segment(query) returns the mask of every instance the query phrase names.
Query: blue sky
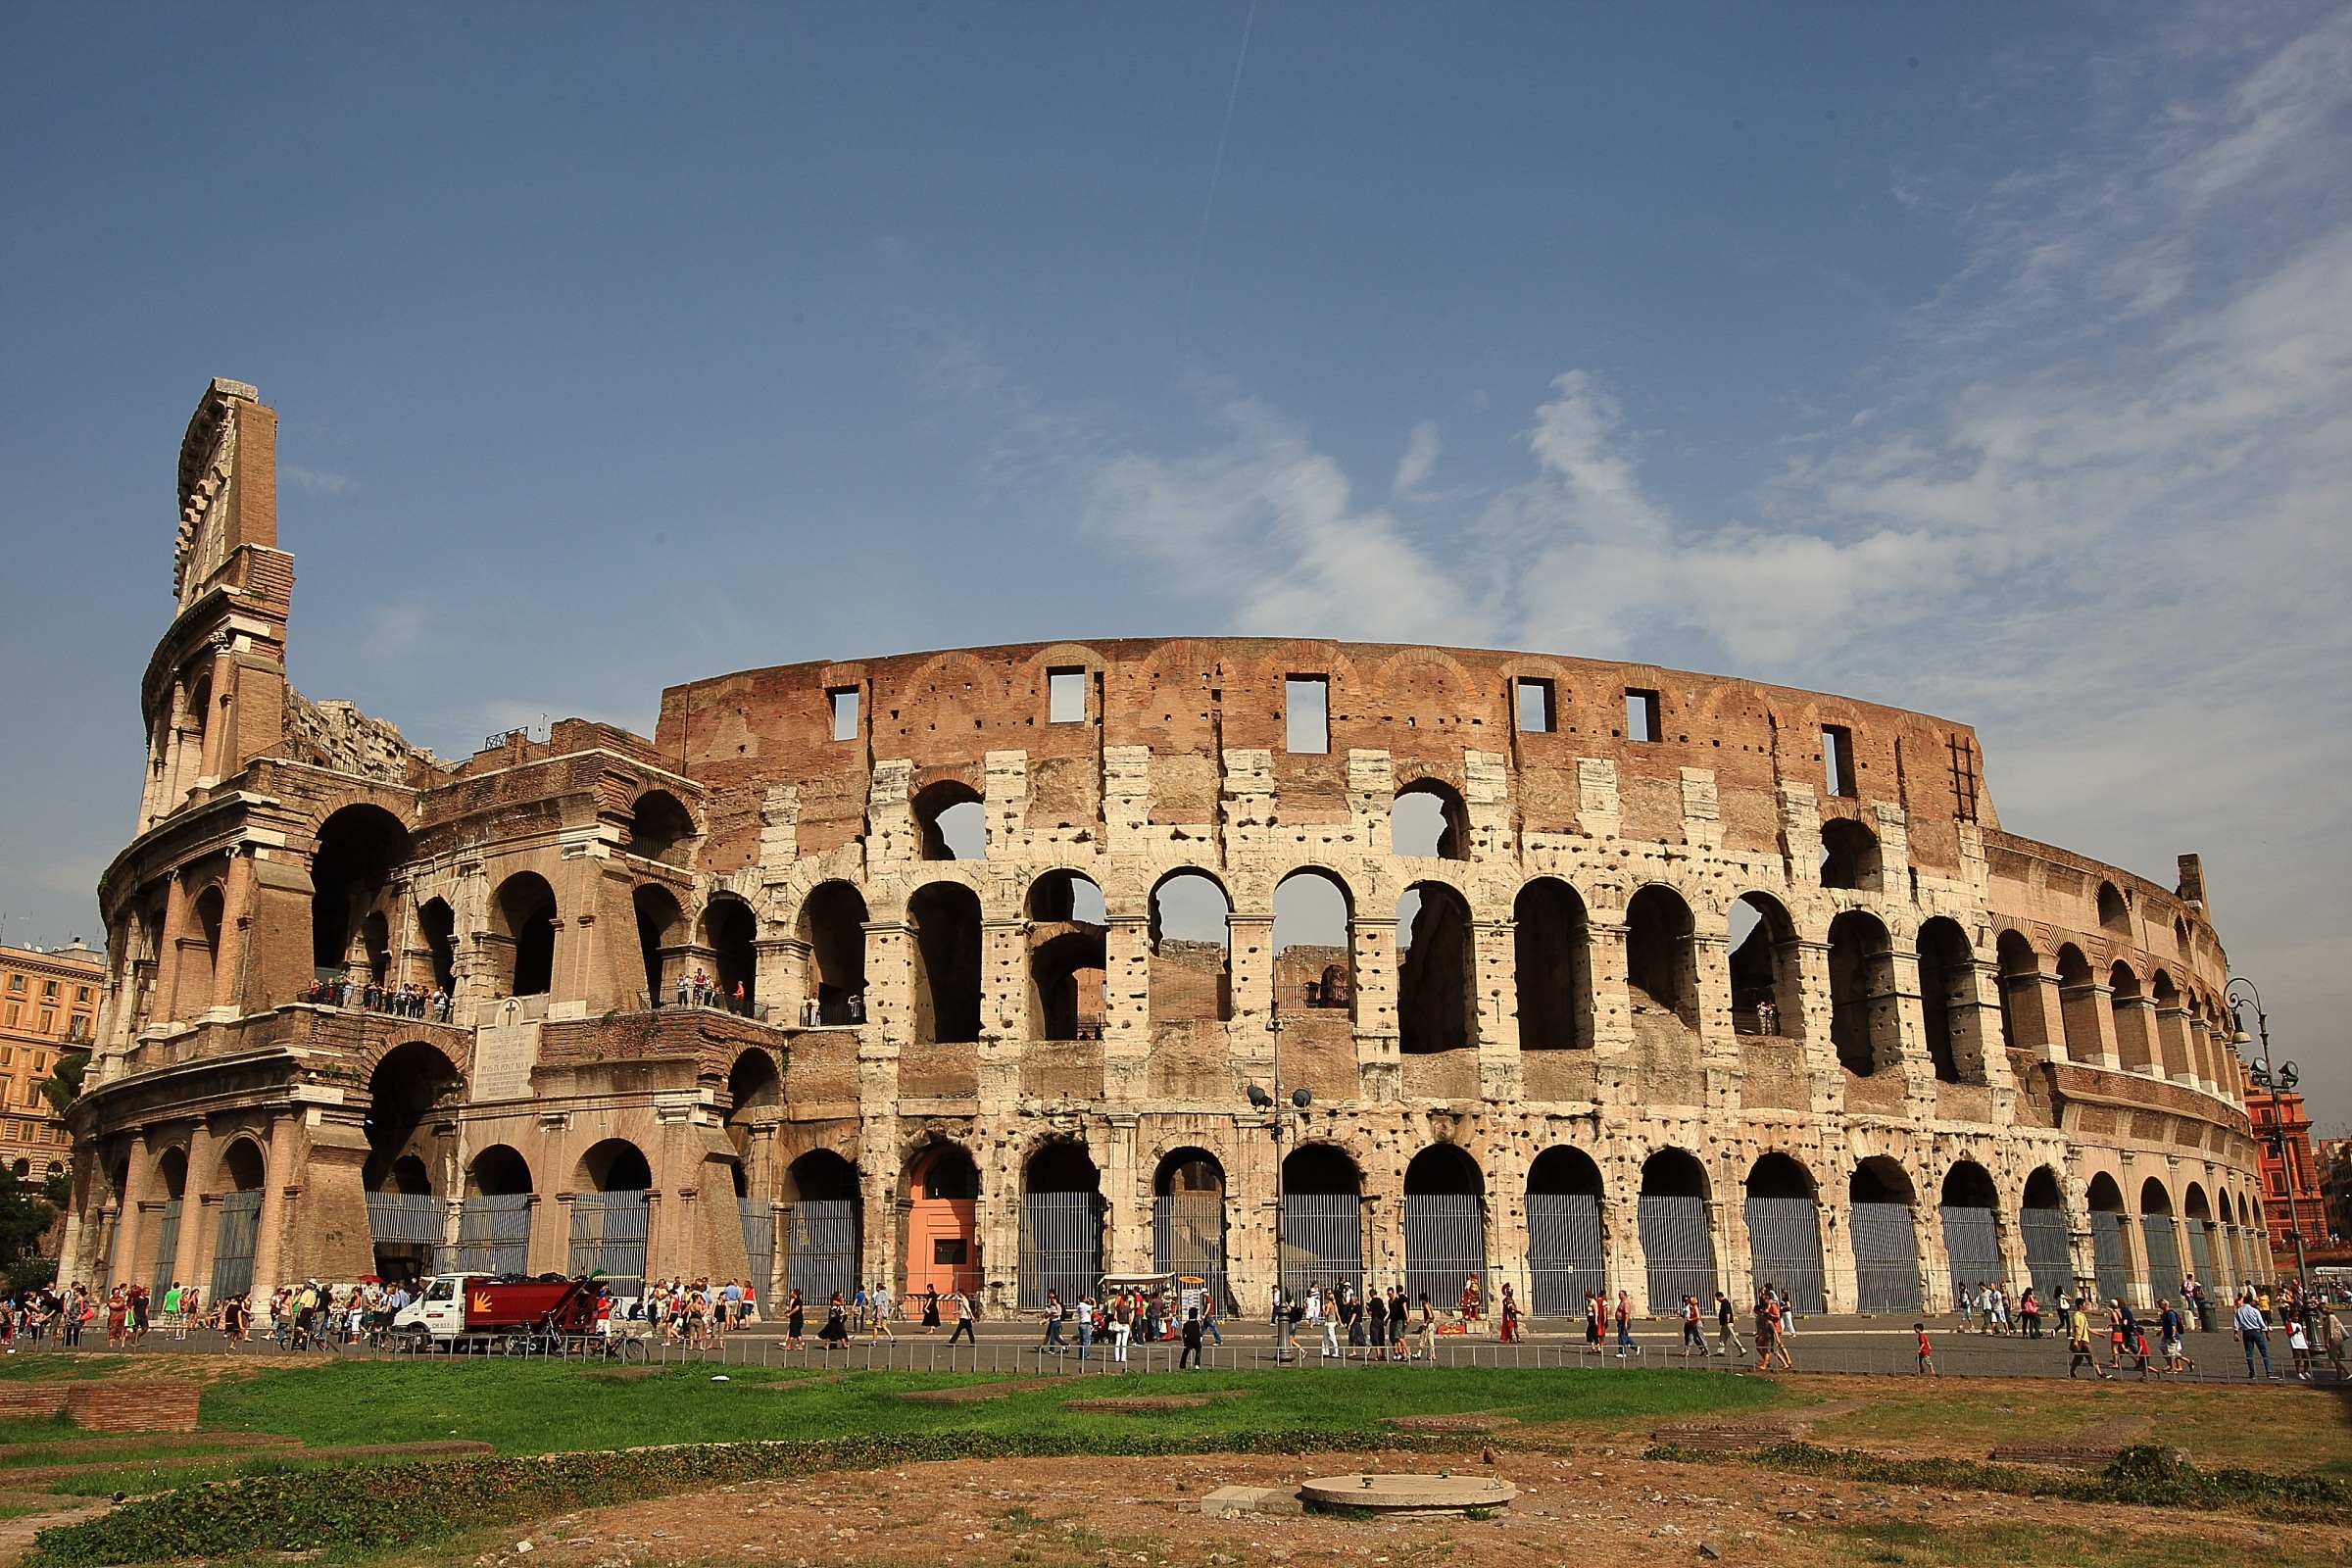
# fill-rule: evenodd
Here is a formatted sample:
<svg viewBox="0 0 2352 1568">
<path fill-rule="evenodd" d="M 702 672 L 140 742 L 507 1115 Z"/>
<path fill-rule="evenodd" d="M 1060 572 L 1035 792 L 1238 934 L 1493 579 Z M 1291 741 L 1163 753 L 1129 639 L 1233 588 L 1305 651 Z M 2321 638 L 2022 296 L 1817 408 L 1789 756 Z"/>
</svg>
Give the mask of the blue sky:
<svg viewBox="0 0 2352 1568">
<path fill-rule="evenodd" d="M 992 5 L 896 0 L 856 8 L 24 7 L 0 8 L 1 656 L 0 894 L 8 940 L 53 942 L 95 925 L 91 884 L 132 823 L 139 768 L 136 678 L 168 614 L 175 442 L 208 375 L 253 380 L 281 414 L 282 541 L 298 558 L 291 672 L 309 695 L 348 697 L 447 754 L 547 713 L 650 725 L 661 685 L 747 665 L 1040 637 L 1232 630 L 1434 640 L 1642 658 L 1845 692 L 1976 721 L 2005 824 L 2169 881 L 2177 852 L 2202 852 L 2233 960 L 2260 983 L 2325 1121 L 2352 1117 L 2347 978 L 2347 507 L 2352 481 L 2352 12 L 2340 6 L 1777 6 Z"/>
</svg>

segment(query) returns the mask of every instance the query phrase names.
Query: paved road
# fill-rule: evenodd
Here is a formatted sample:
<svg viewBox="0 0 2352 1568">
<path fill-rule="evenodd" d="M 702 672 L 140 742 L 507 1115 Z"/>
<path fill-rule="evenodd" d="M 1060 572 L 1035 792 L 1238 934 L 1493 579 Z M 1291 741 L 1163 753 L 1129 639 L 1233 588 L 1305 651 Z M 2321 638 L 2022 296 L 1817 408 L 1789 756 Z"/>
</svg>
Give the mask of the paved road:
<svg viewBox="0 0 2352 1568">
<path fill-rule="evenodd" d="M 761 1324 L 729 1335 L 710 1352 L 656 1346 L 655 1360 L 697 1360 L 749 1365 L 989 1371 L 1010 1376 L 1102 1374 L 1116 1371 L 1106 1344 L 1096 1344 L 1082 1360 L 1072 1333 L 1058 1354 L 1041 1349 L 1035 1322 L 1013 1319 L 982 1322 L 978 1344 L 950 1345 L 945 1331 L 929 1336 L 902 1324 L 896 1341 L 854 1340 L 848 1348 L 827 1351 L 811 1339 L 802 1350 L 790 1350 L 774 1326 Z M 1438 1365 L 1616 1368 L 1642 1366 L 1743 1373 L 1753 1367 L 1750 1356 L 1689 1358 L 1679 1354 L 1679 1330 L 1662 1324 L 1637 1327 L 1635 1355 L 1619 1358 L 1612 1345 L 1595 1353 L 1582 1346 L 1582 1325 L 1540 1321 L 1522 1344 L 1500 1345 L 1491 1336 L 1440 1336 L 1435 1356 Z M 1801 1319 L 1789 1345 L 1798 1371 L 1913 1375 L 1916 1369 L 1909 1320 L 1826 1316 Z M 1939 1371 L 1948 1376 L 2067 1376 L 2069 1358 L 2063 1340 L 1963 1334 L 1955 1317 L 1927 1318 Z M 1289 1365 L 1304 1371 L 1380 1370 L 1380 1363 L 1320 1356 L 1316 1343 L 1300 1338 L 1305 1354 L 1296 1362 L 1280 1358 L 1272 1332 L 1261 1323 L 1225 1323 L 1225 1344 L 1207 1348 L 1211 1368 L 1269 1369 Z M 2188 1336 L 2193 1381 L 2247 1382 L 2242 1353 L 2233 1336 L 2217 1332 Z M 220 1335 L 194 1329 L 184 1341 L 157 1329 L 133 1353 L 225 1353 Z M 1179 1356 L 1173 1343 L 1131 1347 L 1128 1369 L 1172 1370 Z M 368 1358 L 383 1353 L 361 1349 L 295 1352 L 264 1340 L 235 1353 L 265 1359 L 332 1355 Z M 2272 1357 L 2282 1382 L 2292 1380 L 2283 1332 L 2272 1333 Z M 57 1347 L 21 1342 L 17 1354 L 42 1354 Z M 2126 1360 L 2123 1378 L 2136 1380 L 2133 1361 Z M 2322 1365 L 2315 1382 L 2337 1382 Z M 102 1337 L 82 1348 L 104 1349 Z"/>
</svg>

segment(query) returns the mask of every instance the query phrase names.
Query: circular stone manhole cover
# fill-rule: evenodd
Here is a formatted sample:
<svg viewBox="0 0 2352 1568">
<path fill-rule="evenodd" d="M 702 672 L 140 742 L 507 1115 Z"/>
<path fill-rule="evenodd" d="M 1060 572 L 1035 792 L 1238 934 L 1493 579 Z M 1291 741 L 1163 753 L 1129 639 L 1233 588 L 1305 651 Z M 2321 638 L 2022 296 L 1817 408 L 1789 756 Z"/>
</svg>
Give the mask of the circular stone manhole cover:
<svg viewBox="0 0 2352 1568">
<path fill-rule="evenodd" d="M 1312 1479 L 1302 1484 L 1298 1495 L 1305 1501 L 1327 1508 L 1358 1508 L 1391 1515 L 1459 1514 L 1467 1510 L 1507 1506 L 1517 1494 L 1514 1486 L 1500 1480 L 1434 1475 L 1357 1474 Z"/>
</svg>

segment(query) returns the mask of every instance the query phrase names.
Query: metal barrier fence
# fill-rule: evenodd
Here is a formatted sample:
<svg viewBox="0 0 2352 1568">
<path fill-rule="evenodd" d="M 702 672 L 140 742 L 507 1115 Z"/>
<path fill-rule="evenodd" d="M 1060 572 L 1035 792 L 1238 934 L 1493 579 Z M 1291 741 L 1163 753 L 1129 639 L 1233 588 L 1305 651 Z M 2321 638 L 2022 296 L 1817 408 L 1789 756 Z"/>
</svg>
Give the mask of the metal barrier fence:
<svg viewBox="0 0 2352 1568">
<path fill-rule="evenodd" d="M 786 1370 L 990 1374 L 994 1376 L 1062 1378 L 1175 1371 L 1181 1346 L 1170 1341 L 1132 1345 L 1126 1362 L 1114 1361 L 1109 1341 L 1097 1341 L 1083 1359 L 1073 1340 L 1052 1354 L 1032 1339 L 996 1338 L 956 1346 L 936 1337 L 790 1349 L 773 1334 L 738 1333 L 722 1337 L 707 1349 L 656 1343 L 648 1347 L 650 1365 Z M 1380 1372 L 1479 1367 L 1610 1372 L 1642 1369 L 1743 1374 L 1754 1370 L 1749 1358 L 1678 1354 L 1676 1338 L 1649 1329 L 1639 1338 L 1633 1354 L 1620 1356 L 1612 1343 L 1596 1348 L 1551 1337 L 1509 1345 L 1487 1338 L 1440 1336 L 1427 1355 L 1406 1364 L 1366 1359 L 1362 1350 L 1327 1359 L 1307 1344 L 1297 1358 L 1281 1354 L 1272 1341 L 1257 1338 L 1205 1348 L 1204 1367 L 1213 1371 Z M 1868 1332 L 1796 1333 L 1788 1343 L 1798 1374 L 1913 1375 L 1916 1369 L 1908 1326 Z M 414 1357 L 405 1352 L 340 1345 L 295 1352 L 265 1337 L 234 1353 L 276 1360 L 302 1356 L 470 1363 L 506 1352 L 488 1344 Z M 2236 1346 L 2228 1333 L 2192 1333 L 2189 1343 L 2198 1364 L 2169 1380 L 2227 1385 L 2244 1382 Z M 2066 1377 L 2068 1354 L 2063 1339 L 2033 1342 L 2014 1339 L 1990 1342 L 1997 1348 L 2035 1347 L 2034 1363 L 1981 1368 L 1978 1375 Z M 226 1350 L 218 1331 L 192 1327 L 184 1340 L 160 1327 L 133 1353 L 165 1354 Z M 1972 1349 L 1977 1338 L 1936 1328 L 1939 1351 Z M 18 1340 L 17 1348 L 26 1354 L 65 1348 L 56 1340 Z M 81 1349 L 105 1349 L 102 1335 L 85 1337 Z M 1951 1364 L 1959 1358 L 1946 1355 L 1946 1375 L 1971 1375 Z"/>
</svg>

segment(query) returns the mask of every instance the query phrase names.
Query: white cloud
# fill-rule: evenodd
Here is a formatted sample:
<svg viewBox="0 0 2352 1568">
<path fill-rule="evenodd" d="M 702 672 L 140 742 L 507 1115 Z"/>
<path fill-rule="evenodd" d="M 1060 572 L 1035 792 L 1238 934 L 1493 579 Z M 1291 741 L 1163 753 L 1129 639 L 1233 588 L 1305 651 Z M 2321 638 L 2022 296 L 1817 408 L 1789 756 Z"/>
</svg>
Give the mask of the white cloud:
<svg viewBox="0 0 2352 1568">
<path fill-rule="evenodd" d="M 1152 556 L 1238 631 L 1504 643 L 1605 656 L 1711 647 L 1724 667 L 1973 718 L 1986 734 L 1991 780 L 2008 825 L 2168 879 L 2174 851 L 2203 852 L 2225 934 L 2333 1074 L 2316 1073 L 2323 1115 L 2352 1112 L 2351 992 L 2334 952 L 2352 908 L 2343 874 L 2352 847 L 2343 781 L 2352 760 L 2352 227 L 2332 194 L 2352 184 L 2352 11 L 2251 54 L 2233 25 L 2169 35 L 2107 71 L 2091 153 L 2013 174 L 1952 210 L 1973 255 L 1947 291 L 1906 325 L 1899 354 L 1857 394 L 1867 405 L 1793 441 L 1785 468 L 1756 479 L 1753 519 L 1703 522 L 1675 514 L 1642 486 L 1639 437 L 1594 370 L 1568 369 L 1524 431 L 1534 472 L 1445 521 L 1354 506 L 1348 474 L 1281 415 L 1231 391 L 1213 400 L 1209 444 L 1188 457 L 1068 449 L 1090 524 Z M 1416 429 L 1392 488 L 1400 500 L 1425 480 L 1439 445 L 1427 424 Z"/>
<path fill-rule="evenodd" d="M 1406 448 L 1400 459 L 1392 486 L 1393 493 L 1401 496 L 1418 488 L 1429 475 L 1442 450 L 1442 444 L 1436 423 L 1425 420 L 1415 425 L 1409 434 Z"/>
<path fill-rule="evenodd" d="M 278 476 L 298 489 L 311 494 L 341 497 L 356 493 L 360 485 L 354 478 L 342 473 L 294 466 L 280 466 L 277 470 Z"/>
</svg>

